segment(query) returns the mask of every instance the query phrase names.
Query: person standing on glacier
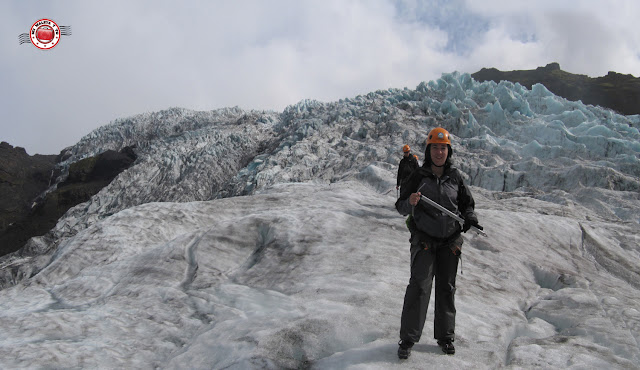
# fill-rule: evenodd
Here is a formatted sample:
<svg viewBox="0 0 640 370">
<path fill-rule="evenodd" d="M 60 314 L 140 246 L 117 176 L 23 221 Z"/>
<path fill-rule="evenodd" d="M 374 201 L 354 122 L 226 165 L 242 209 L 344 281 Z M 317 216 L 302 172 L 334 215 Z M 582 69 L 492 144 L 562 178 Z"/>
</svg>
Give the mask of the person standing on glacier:
<svg viewBox="0 0 640 370">
<path fill-rule="evenodd" d="M 411 150 L 409 145 L 404 145 L 402 149 L 404 154 L 399 164 L 398 172 L 397 177 L 397 182 L 396 191 L 400 188 L 402 184 L 409 176 L 413 171 L 419 167 L 417 157 L 411 154 Z"/>
<path fill-rule="evenodd" d="M 435 276 L 435 302 L 434 337 L 444 353 L 453 355 L 456 351 L 453 343 L 455 339 L 455 283 L 463 239 L 461 233 L 469 230 L 472 225 L 482 230 L 474 211 L 475 202 L 468 188 L 465 186 L 459 170 L 452 166 L 451 157 L 453 153 L 449 133 L 443 128 L 434 128 L 428 134 L 424 164 L 403 183 L 399 198 L 395 204 L 397 211 L 403 215 L 411 215 L 407 223 L 411 232 L 411 277 L 405 293 L 401 321 L 398 357 L 403 360 L 409 357 L 413 344 L 419 342 L 424 326 L 434 278 Z M 464 225 L 428 204 L 420 201 L 422 194 L 465 219 Z"/>
</svg>

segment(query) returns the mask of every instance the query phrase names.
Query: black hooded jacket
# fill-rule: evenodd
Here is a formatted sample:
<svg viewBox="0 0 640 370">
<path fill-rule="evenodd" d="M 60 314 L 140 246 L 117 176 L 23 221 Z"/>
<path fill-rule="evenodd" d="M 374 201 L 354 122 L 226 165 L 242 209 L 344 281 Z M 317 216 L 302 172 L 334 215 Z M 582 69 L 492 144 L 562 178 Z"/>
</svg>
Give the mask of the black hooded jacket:
<svg viewBox="0 0 640 370">
<path fill-rule="evenodd" d="M 412 173 L 401 188 L 400 196 L 395 205 L 398 212 L 403 215 L 413 214 L 408 225 L 413 234 L 417 230 L 430 238 L 441 239 L 448 239 L 457 235 L 461 232 L 461 225 L 454 219 L 422 201 L 416 206 L 412 207 L 409 202 L 409 195 L 419 192 L 454 213 L 465 219 L 478 221 L 474 211 L 475 202 L 470 192 L 464 183 L 459 170 L 452 166 L 446 166 L 442 177 L 438 178 L 432 171 L 430 166 L 425 165 Z"/>
<path fill-rule="evenodd" d="M 408 178 L 415 169 L 419 168 L 418 160 L 411 154 L 408 156 L 402 158 L 399 165 L 397 179 L 397 186 L 401 186 L 404 181 Z"/>
</svg>

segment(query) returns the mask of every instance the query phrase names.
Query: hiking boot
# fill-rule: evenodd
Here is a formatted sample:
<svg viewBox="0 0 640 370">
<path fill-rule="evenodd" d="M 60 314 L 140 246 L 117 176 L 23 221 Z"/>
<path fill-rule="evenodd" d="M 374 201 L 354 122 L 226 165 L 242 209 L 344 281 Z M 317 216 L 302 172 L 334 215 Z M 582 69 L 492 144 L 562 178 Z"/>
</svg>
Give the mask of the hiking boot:
<svg viewBox="0 0 640 370">
<path fill-rule="evenodd" d="M 411 352 L 411 349 L 414 344 L 413 342 L 407 341 L 402 341 L 402 339 L 399 343 L 398 354 L 399 359 L 406 359 L 410 356 Z"/>
<path fill-rule="evenodd" d="M 450 355 L 456 354 L 455 353 L 455 348 L 453 344 L 453 340 L 449 339 L 444 339 L 446 340 L 438 340 L 438 344 L 441 348 L 444 353 Z"/>
</svg>

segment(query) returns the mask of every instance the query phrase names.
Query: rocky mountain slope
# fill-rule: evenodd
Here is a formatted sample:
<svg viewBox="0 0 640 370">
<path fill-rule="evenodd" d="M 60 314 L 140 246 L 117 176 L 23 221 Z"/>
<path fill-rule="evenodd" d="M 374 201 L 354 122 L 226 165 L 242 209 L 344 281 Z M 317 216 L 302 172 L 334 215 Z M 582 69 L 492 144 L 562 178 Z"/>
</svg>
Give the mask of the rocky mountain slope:
<svg viewBox="0 0 640 370">
<path fill-rule="evenodd" d="M 4 141 L 0 145 L 0 235 L 4 234 L 6 230 L 14 224 L 23 220 L 29 213 L 34 200 L 48 188 L 56 179 L 55 167 L 56 155 L 37 155 L 31 156 L 27 154 L 24 148 L 14 147 Z M 0 242 L 0 253 L 5 254 L 5 243 Z"/>
<path fill-rule="evenodd" d="M 594 78 L 584 75 L 574 74 L 561 70 L 558 63 L 551 63 L 546 66 L 531 70 L 501 71 L 494 68 L 484 68 L 477 72 L 472 74 L 473 78 L 480 82 L 491 81 L 498 83 L 503 80 L 521 84 L 529 89 L 537 83 L 543 84 L 546 88 L 555 94 L 574 101 L 580 100 L 585 104 L 590 104 L 612 109 L 622 114 L 629 115 L 640 114 L 640 79 L 633 76 L 610 72 L 605 76 Z"/>
<path fill-rule="evenodd" d="M 54 165 L 61 162 L 64 156 L 29 156 L 20 148 L 13 149 L 3 143 L 0 167 L 4 179 L 0 184 L 4 191 L 1 198 L 3 203 L 1 213 L 3 226 L 0 230 L 0 256 L 19 250 L 31 237 L 43 235 L 55 226 L 59 218 L 71 207 L 87 201 L 121 172 L 132 164 L 136 157 L 133 149 L 128 147 L 118 152 L 109 150 L 73 163 L 69 166 L 61 178 L 62 167 Z"/>
</svg>

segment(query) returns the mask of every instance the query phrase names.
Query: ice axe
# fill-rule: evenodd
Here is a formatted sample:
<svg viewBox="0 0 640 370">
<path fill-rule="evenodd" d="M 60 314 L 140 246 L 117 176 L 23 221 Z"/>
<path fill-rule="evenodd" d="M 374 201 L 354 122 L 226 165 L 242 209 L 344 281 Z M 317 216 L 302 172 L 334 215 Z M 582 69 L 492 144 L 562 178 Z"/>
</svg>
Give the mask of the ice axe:
<svg viewBox="0 0 640 370">
<path fill-rule="evenodd" d="M 420 195 L 420 199 L 425 202 L 436 208 L 457 221 L 461 224 L 464 224 L 464 219 L 458 216 L 444 207 L 424 195 Z M 479 229 L 472 225 L 470 229 L 483 236 L 487 238 L 487 234 L 483 231 Z"/>
</svg>

